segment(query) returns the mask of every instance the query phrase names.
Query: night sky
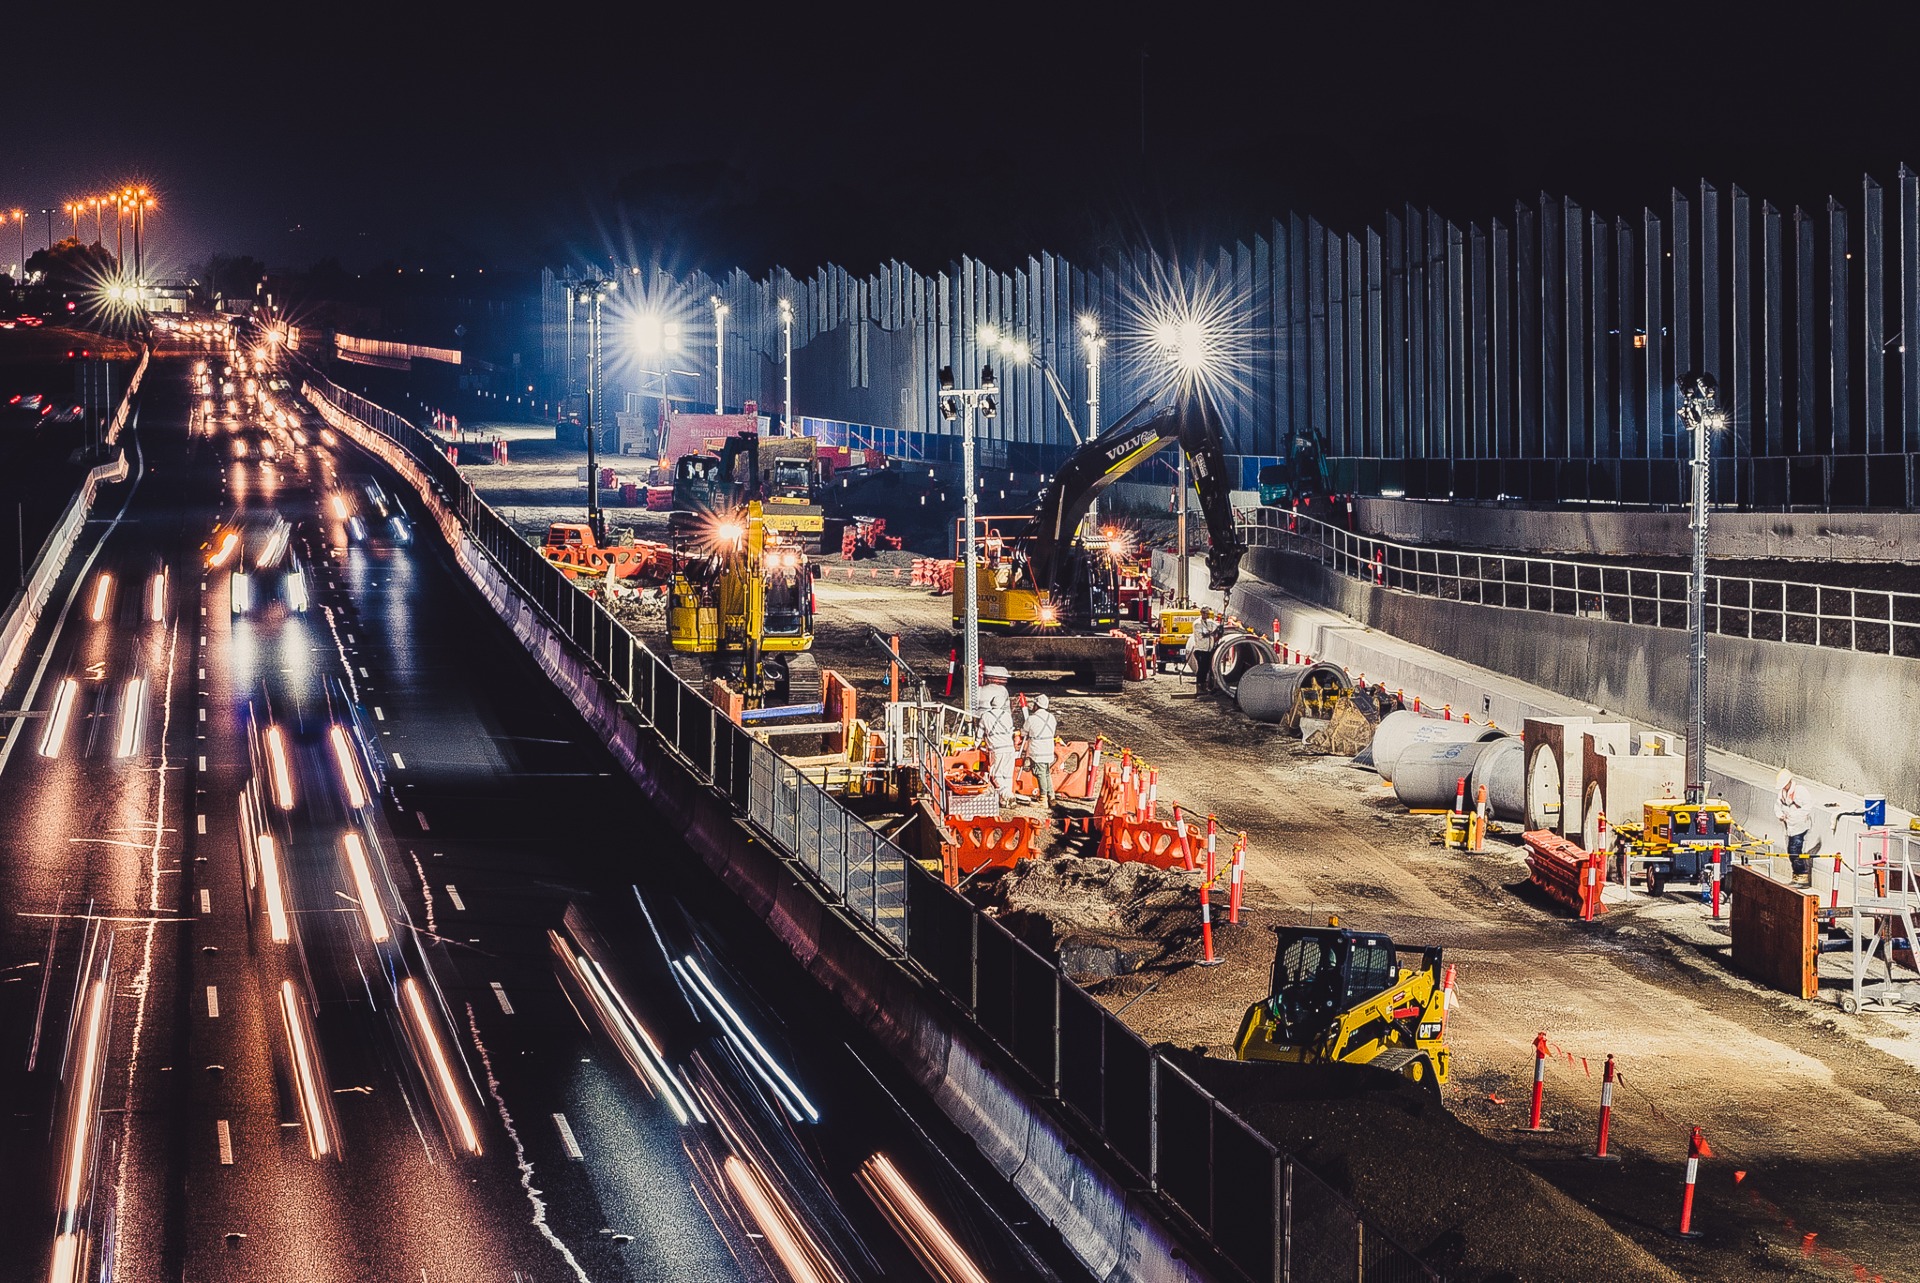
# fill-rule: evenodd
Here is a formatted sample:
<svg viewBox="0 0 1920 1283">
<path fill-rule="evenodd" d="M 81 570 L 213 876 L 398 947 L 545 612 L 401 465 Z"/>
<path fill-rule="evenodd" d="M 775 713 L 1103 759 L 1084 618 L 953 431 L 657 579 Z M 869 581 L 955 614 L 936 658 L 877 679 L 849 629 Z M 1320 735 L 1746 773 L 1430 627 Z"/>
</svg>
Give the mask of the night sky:
<svg viewBox="0 0 1920 1283">
<path fill-rule="evenodd" d="M 1034 5 L 844 8 L 684 3 L 596 14 L 581 6 L 464 6 L 399 18 L 404 6 L 143 6 L 137 18 L 9 17 L 14 52 L 0 125 L 0 206 L 37 210 L 130 177 L 157 188 L 165 205 L 152 219 L 150 262 L 161 268 L 196 268 L 215 249 L 294 269 L 334 256 L 355 272 L 384 264 L 456 272 L 655 256 L 674 268 L 841 263 L 862 271 L 892 257 L 933 268 L 964 252 L 1007 265 L 1042 247 L 1080 256 L 1141 244 L 1182 256 L 1250 233 L 1289 207 L 1349 226 L 1404 200 L 1479 219 L 1547 189 L 1621 212 L 1704 175 L 1789 204 L 1856 197 L 1863 169 L 1890 181 L 1900 160 L 1920 161 L 1912 83 L 1895 65 L 1908 36 L 1894 6 L 1805 6 L 1786 21 L 1754 7 L 1676 17 L 1672 6 L 1161 5 L 1148 10 Z M 29 225 L 29 253 L 47 232 L 41 217 Z"/>
</svg>

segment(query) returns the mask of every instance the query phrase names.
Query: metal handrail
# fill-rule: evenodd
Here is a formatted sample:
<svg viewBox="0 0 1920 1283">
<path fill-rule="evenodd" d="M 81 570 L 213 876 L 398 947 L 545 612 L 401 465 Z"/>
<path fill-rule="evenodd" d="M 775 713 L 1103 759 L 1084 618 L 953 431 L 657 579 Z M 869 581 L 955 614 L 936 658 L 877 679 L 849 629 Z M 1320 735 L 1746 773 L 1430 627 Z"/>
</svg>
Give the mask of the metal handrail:
<svg viewBox="0 0 1920 1283">
<path fill-rule="evenodd" d="M 1249 547 L 1270 547 L 1310 557 L 1347 578 L 1415 595 L 1501 608 L 1596 618 L 1679 630 L 1688 628 L 1689 574 L 1685 571 L 1494 552 L 1427 548 L 1349 531 L 1317 518 L 1267 507 L 1237 511 L 1237 524 Z M 1718 635 L 1920 659 L 1920 593 L 1843 587 L 1773 579 L 1718 575 L 1707 577 L 1707 630 Z"/>
</svg>

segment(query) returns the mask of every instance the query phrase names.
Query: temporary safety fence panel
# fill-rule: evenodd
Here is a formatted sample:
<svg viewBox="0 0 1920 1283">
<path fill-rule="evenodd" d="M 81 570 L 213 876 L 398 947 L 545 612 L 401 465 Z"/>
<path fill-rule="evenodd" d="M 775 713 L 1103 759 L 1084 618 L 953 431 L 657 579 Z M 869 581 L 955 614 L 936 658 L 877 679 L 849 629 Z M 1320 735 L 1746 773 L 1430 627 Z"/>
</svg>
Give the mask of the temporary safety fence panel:
<svg viewBox="0 0 1920 1283">
<path fill-rule="evenodd" d="M 1434 1283 L 1439 1276 L 1369 1227 L 1354 1207 L 1263 1139 L 1035 951 L 951 890 L 894 843 L 880 836 L 774 750 L 733 723 L 574 583 L 565 579 L 487 506 L 425 436 L 405 421 L 334 386 L 311 383 L 308 389 L 407 448 L 466 521 L 471 536 L 507 578 L 582 650 L 621 697 L 625 713 L 660 739 L 733 804 L 762 838 L 816 875 L 822 887 L 871 928 L 877 941 L 921 967 L 1035 1083 L 1043 1095 L 1057 1095 L 1109 1148 L 1212 1238 L 1223 1253 L 1254 1280 L 1335 1277 L 1373 1283 Z"/>
</svg>

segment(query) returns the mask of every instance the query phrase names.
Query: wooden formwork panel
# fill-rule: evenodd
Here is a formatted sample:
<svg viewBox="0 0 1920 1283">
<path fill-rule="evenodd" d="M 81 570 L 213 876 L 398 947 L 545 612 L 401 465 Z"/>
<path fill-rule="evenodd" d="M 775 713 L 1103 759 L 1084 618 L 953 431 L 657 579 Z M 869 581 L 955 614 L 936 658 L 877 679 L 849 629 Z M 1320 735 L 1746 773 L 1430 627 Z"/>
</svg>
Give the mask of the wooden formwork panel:
<svg viewBox="0 0 1920 1283">
<path fill-rule="evenodd" d="M 1750 867 L 1737 865 L 1730 870 L 1732 961 L 1736 969 L 1775 988 L 1807 999 L 1815 996 L 1817 989 L 1816 897 L 1770 877 Z"/>
</svg>

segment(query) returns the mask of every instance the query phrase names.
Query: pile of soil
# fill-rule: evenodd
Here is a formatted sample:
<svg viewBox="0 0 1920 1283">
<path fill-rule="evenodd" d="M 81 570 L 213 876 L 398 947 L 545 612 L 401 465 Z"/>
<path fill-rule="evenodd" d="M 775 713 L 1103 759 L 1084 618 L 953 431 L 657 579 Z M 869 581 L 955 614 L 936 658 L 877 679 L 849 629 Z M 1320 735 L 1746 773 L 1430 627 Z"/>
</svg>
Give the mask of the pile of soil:
<svg viewBox="0 0 1920 1283">
<path fill-rule="evenodd" d="M 1164 871 L 1145 864 L 1068 855 L 1023 861 L 980 892 L 977 898 L 1023 941 L 1045 954 L 1057 953 L 1068 977 L 1098 993 L 1102 982 L 1175 961 L 1192 951 L 1197 936 L 1196 913 L 1199 873 Z"/>
<path fill-rule="evenodd" d="M 1519 1164 L 1451 1113 L 1426 1089 L 1390 1073 L 1351 1066 L 1303 1066 L 1227 1061 L 1163 1047 L 1176 1064 L 1260 1133 L 1358 1206 L 1385 1233 L 1454 1283 L 1565 1283 L 1676 1280 L 1679 1276 L 1588 1210 Z"/>
</svg>

